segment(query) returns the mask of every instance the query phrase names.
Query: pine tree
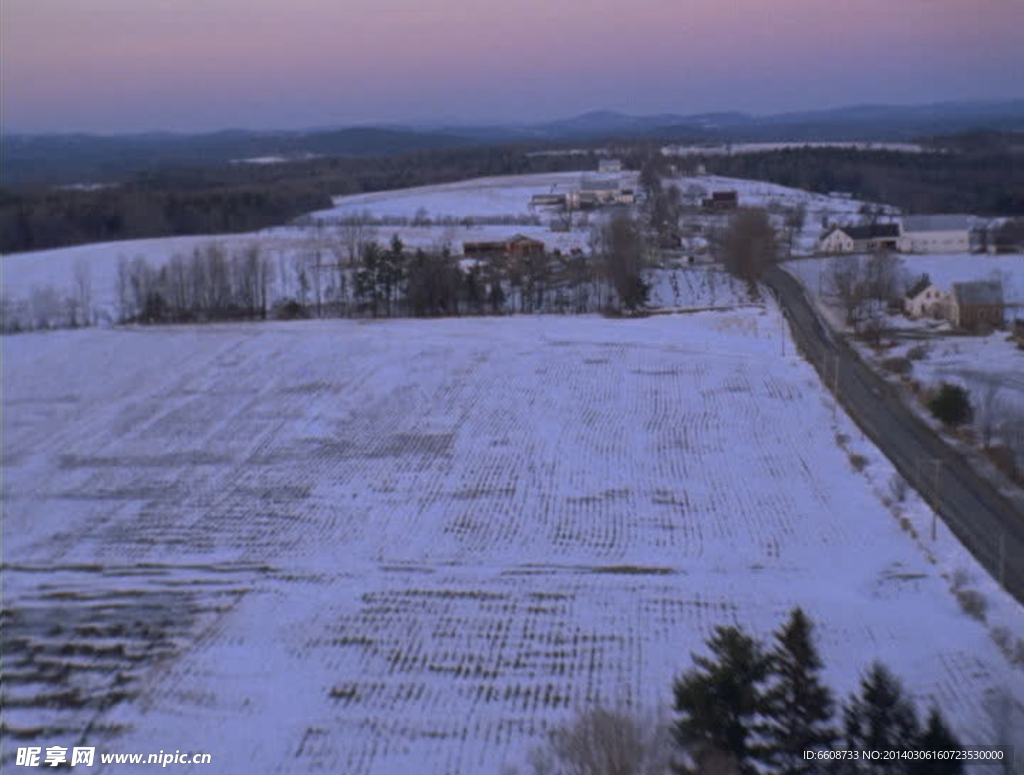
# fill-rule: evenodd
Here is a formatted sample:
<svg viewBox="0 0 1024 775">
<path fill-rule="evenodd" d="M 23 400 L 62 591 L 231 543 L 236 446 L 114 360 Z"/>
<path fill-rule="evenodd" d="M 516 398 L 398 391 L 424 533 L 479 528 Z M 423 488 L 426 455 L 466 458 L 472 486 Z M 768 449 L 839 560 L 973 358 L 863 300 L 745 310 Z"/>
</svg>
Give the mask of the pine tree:
<svg viewBox="0 0 1024 775">
<path fill-rule="evenodd" d="M 380 289 L 378 283 L 380 269 L 383 259 L 383 252 L 376 243 L 368 243 L 363 246 L 362 257 L 362 267 L 357 271 L 355 281 L 355 292 L 358 297 L 370 300 L 372 317 L 377 318 L 380 298 Z"/>
<path fill-rule="evenodd" d="M 918 739 L 917 747 L 923 752 L 928 751 L 948 751 L 958 749 L 962 747 L 959 741 L 947 727 L 941 713 L 937 708 L 933 707 L 929 714 L 925 730 Z M 955 760 L 936 761 L 920 760 L 912 763 L 910 770 L 911 775 L 962 775 L 963 770 L 962 762 Z"/>
<path fill-rule="evenodd" d="M 906 697 L 900 681 L 881 663 L 875 662 L 861 682 L 860 694 L 852 696 L 844 709 L 844 719 L 846 743 L 851 750 L 867 750 L 878 751 L 910 748 L 918 738 L 918 722 L 912 702 Z M 910 775 L 910 763 L 881 761 L 876 763 L 861 763 L 856 772 L 871 775 Z"/>
<path fill-rule="evenodd" d="M 676 681 L 674 687 L 675 709 L 680 715 L 674 729 L 678 743 L 688 752 L 696 752 L 699 756 L 711 753 L 724 753 L 731 757 L 742 774 L 755 772 L 753 765 L 752 735 L 758 714 L 763 710 L 763 684 L 768 674 L 768 661 L 761 645 L 737 627 L 718 627 L 707 643 L 713 657 L 693 655 L 695 667 Z"/>
<path fill-rule="evenodd" d="M 831 691 L 821 683 L 819 676 L 823 665 L 813 641 L 813 624 L 800 608 L 795 608 L 786 624 L 775 635 L 775 646 L 769 657 L 771 675 L 765 695 L 765 712 L 767 719 L 759 730 L 764 738 L 763 748 L 764 758 L 779 775 L 814 772 L 818 768 L 815 762 L 804 760 L 803 751 L 830 748 L 838 736 L 832 724 L 835 707 Z"/>
</svg>

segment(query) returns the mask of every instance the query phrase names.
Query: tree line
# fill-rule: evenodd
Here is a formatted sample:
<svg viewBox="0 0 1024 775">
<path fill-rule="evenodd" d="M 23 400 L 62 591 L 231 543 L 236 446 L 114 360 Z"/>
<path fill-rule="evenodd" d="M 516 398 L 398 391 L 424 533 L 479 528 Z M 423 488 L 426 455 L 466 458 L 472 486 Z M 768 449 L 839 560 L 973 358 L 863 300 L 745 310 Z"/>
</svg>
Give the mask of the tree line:
<svg viewBox="0 0 1024 775">
<path fill-rule="evenodd" d="M 320 235 L 305 247 L 271 251 L 255 240 L 231 249 L 216 241 L 200 244 L 189 253 L 177 253 L 161 266 L 140 257 L 118 259 L 115 282 L 116 322 L 154 324 L 316 317 L 419 317 L 522 313 L 585 313 L 598 311 L 633 314 L 644 306 L 650 289 L 643 275 L 653 258 L 638 222 L 624 212 L 593 228 L 590 254 L 539 251 L 471 258 L 455 256 L 449 247 L 409 250 L 396 234 L 387 245 L 379 243 L 375 227 L 357 220 Z M 75 267 L 75 285 L 63 294 L 49 286 L 33 289 L 28 298 L 18 301 L 5 296 L 1 307 L 4 332 L 90 325 L 96 318 L 87 263 Z"/>
<path fill-rule="evenodd" d="M 708 171 L 717 174 L 765 181 L 821 193 L 840 191 L 851 193 L 855 198 L 898 206 L 909 212 L 930 213 L 967 213 L 988 216 L 1015 216 L 1024 212 L 1024 166 L 1019 153 L 997 147 L 984 146 L 973 152 L 933 152 L 911 153 L 830 148 L 790 148 L 771 152 L 703 158 Z"/>
<path fill-rule="evenodd" d="M 335 196 L 455 181 L 478 176 L 524 174 L 577 168 L 580 163 L 596 165 L 596 157 L 529 156 L 520 146 L 439 150 L 370 157 L 319 159 L 268 165 L 235 164 L 201 167 L 184 167 L 134 173 L 96 188 L 65 188 L 26 186 L 0 188 L 0 253 L 20 252 L 95 242 L 162 236 L 248 232 L 286 223 L 313 211 L 329 208 Z"/>
</svg>

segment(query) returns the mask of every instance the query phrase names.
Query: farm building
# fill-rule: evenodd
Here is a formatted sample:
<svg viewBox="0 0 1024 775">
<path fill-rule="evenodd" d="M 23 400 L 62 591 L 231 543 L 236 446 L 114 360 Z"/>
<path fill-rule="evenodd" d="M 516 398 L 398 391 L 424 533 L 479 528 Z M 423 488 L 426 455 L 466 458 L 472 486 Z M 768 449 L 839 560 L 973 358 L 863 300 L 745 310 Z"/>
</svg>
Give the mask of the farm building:
<svg viewBox="0 0 1024 775">
<path fill-rule="evenodd" d="M 951 252 L 968 252 L 971 248 L 971 233 L 975 225 L 973 216 L 959 215 L 919 215 L 903 217 L 900 226 L 898 247 L 901 252 L 910 253 Z"/>
<path fill-rule="evenodd" d="M 1005 311 L 1002 283 L 989 281 L 954 283 L 949 306 L 949 320 L 956 328 L 969 331 L 989 330 L 1003 326 Z"/>
<path fill-rule="evenodd" d="M 907 291 L 904 300 L 904 308 L 907 315 L 912 318 L 930 317 L 935 318 L 944 318 L 948 316 L 950 303 L 950 294 L 933 283 L 928 276 L 925 275 Z"/>
<path fill-rule="evenodd" d="M 564 206 L 566 203 L 566 194 L 545 193 L 543 194 L 534 194 L 531 198 L 530 207 L 559 206 Z"/>
<path fill-rule="evenodd" d="M 632 189 L 622 187 L 619 178 L 597 178 L 585 177 L 581 180 L 579 190 L 567 192 L 566 205 L 571 209 L 592 209 L 606 205 L 623 204 L 631 204 L 636 200 Z"/>
<path fill-rule="evenodd" d="M 468 257 L 480 258 L 499 257 L 531 257 L 544 255 L 545 247 L 543 242 L 520 234 L 516 234 L 505 240 L 491 241 L 463 242 L 463 254 Z"/>
<path fill-rule="evenodd" d="M 704 209 L 717 211 L 726 210 L 732 210 L 738 208 L 738 193 L 734 190 L 726 190 L 724 191 L 716 191 L 712 193 L 711 197 L 704 199 L 702 205 Z"/>
<path fill-rule="evenodd" d="M 820 236 L 819 241 L 819 250 L 824 253 L 850 253 L 854 251 L 854 240 L 847 232 L 847 230 L 841 227 L 833 227 Z"/>
<path fill-rule="evenodd" d="M 846 226 L 834 227 L 825 233 L 819 240 L 819 248 L 822 252 L 836 253 L 863 252 L 877 250 L 896 250 L 899 234 L 899 224 L 889 224 L 883 223 L 852 226 Z"/>
<path fill-rule="evenodd" d="M 623 168 L 621 160 L 617 159 L 601 159 L 599 162 L 599 171 L 603 173 L 608 172 L 621 172 Z"/>
</svg>

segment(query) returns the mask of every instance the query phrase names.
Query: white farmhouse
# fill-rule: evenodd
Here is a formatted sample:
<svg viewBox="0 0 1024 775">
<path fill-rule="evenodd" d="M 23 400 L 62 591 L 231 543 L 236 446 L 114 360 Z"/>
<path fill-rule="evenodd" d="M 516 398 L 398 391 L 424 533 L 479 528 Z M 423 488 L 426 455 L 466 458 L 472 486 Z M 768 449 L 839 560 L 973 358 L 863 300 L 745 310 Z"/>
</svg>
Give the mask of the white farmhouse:
<svg viewBox="0 0 1024 775">
<path fill-rule="evenodd" d="M 962 215 L 919 215 L 903 217 L 900 225 L 899 250 L 906 253 L 944 253 L 969 252 L 971 245 L 971 233 L 975 220 L 972 216 Z"/>
<path fill-rule="evenodd" d="M 819 250 L 824 253 L 850 253 L 854 251 L 854 240 L 845 230 L 839 227 L 834 227 L 823 234 L 819 240 Z"/>
<path fill-rule="evenodd" d="M 951 309 L 951 295 L 933 283 L 927 275 L 923 275 L 919 281 L 907 291 L 904 300 L 904 309 L 909 318 L 920 318 L 927 317 L 939 319 L 949 318 Z"/>
<path fill-rule="evenodd" d="M 834 227 L 819 238 L 819 248 L 821 252 L 835 253 L 866 252 L 876 250 L 892 250 L 896 249 L 899 234 L 899 225 L 890 223 L 876 223 L 863 225 Z"/>
</svg>

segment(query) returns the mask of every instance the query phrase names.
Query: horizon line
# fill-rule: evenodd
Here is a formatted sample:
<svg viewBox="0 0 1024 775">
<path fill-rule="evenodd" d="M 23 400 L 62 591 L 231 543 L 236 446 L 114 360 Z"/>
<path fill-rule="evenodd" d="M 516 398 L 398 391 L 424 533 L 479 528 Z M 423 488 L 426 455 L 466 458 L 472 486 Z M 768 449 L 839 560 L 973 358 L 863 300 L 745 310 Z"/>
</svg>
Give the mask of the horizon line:
<svg viewBox="0 0 1024 775">
<path fill-rule="evenodd" d="M 223 134 L 235 132 L 255 134 L 274 133 L 328 132 L 365 129 L 403 131 L 437 131 L 461 129 L 532 127 L 568 122 L 596 114 L 605 114 L 631 119 L 645 119 L 669 116 L 687 119 L 718 115 L 737 115 L 752 119 L 776 118 L 863 109 L 913 109 L 951 107 L 986 107 L 1020 105 L 1024 108 L 1024 95 L 994 99 L 943 100 L 915 103 L 880 102 L 842 103 L 826 107 L 768 112 L 752 112 L 736 108 L 684 113 L 673 111 L 659 111 L 633 113 L 607 108 L 595 108 L 574 114 L 519 121 L 476 121 L 464 118 L 412 119 L 396 121 L 360 121 L 349 124 L 302 125 L 289 128 L 278 126 L 258 127 L 234 126 L 223 126 L 219 128 L 188 130 L 157 128 L 119 132 L 92 131 L 75 129 L 59 130 L 16 129 L 0 126 L 0 136 L 84 136 L 113 138 L 155 135 L 168 135 L 184 137 Z"/>
</svg>

